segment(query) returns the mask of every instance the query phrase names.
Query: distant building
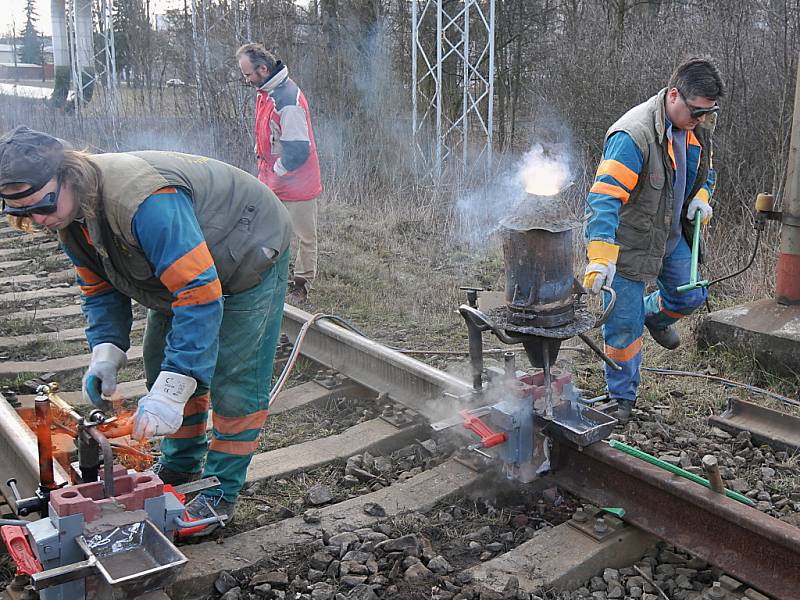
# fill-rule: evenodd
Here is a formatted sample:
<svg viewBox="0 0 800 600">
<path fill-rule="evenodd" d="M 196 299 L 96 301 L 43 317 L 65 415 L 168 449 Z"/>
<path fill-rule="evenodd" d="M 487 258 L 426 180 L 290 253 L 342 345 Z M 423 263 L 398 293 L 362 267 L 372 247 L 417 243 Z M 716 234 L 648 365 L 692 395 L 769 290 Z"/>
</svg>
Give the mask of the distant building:
<svg viewBox="0 0 800 600">
<path fill-rule="evenodd" d="M 19 79 L 42 80 L 43 67 L 39 65 L 19 62 L 13 63 L 0 62 L 0 79 Z M 52 78 L 52 69 L 50 69 L 51 75 Z M 47 68 L 44 73 L 47 74 Z"/>
<path fill-rule="evenodd" d="M 53 79 L 54 75 L 53 56 L 52 44 L 46 44 L 43 50 L 44 65 L 22 63 L 19 59 L 20 43 L 16 47 L 17 54 L 15 58 L 15 46 L 11 44 L 0 44 L 0 79 L 35 79 L 42 80 L 43 74 L 45 79 Z M 46 38 L 48 42 L 50 38 Z"/>
<path fill-rule="evenodd" d="M 0 63 L 15 63 L 14 46 L 10 44 L 0 44 Z M 19 48 L 16 49 L 19 50 Z"/>
</svg>

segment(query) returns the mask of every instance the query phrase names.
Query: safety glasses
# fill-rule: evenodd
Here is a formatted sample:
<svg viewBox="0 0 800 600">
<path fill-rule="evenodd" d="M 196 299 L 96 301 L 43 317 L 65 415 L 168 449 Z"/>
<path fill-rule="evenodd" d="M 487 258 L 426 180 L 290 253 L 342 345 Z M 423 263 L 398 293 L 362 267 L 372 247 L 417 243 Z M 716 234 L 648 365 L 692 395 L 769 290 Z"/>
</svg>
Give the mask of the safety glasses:
<svg viewBox="0 0 800 600">
<path fill-rule="evenodd" d="M 678 91 L 686 106 L 689 112 L 690 118 L 696 119 L 709 114 L 715 114 L 719 112 L 720 108 L 718 104 L 710 107 L 698 107 L 689 103 L 683 92 L 678 89 Z"/>
<path fill-rule="evenodd" d="M 3 198 L 2 206 L 2 214 L 18 217 L 29 217 L 34 214 L 43 215 L 48 215 L 56 212 L 58 200 L 61 184 L 60 179 L 57 179 L 57 186 L 55 191 L 45 194 L 36 204 L 20 207 L 15 207 L 9 206 Z"/>
</svg>

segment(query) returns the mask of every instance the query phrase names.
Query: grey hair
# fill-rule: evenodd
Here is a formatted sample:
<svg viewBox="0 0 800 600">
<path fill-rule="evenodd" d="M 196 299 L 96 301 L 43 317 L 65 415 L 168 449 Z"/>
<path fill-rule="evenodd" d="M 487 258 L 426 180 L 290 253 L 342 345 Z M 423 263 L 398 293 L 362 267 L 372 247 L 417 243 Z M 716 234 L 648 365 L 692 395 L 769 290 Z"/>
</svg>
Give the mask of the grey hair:
<svg viewBox="0 0 800 600">
<path fill-rule="evenodd" d="M 242 56 L 246 56 L 255 69 L 263 65 L 267 67 L 269 72 L 273 72 L 278 62 L 275 56 L 270 52 L 261 43 L 248 43 L 241 46 L 237 51 L 235 56 L 239 60 Z"/>
</svg>

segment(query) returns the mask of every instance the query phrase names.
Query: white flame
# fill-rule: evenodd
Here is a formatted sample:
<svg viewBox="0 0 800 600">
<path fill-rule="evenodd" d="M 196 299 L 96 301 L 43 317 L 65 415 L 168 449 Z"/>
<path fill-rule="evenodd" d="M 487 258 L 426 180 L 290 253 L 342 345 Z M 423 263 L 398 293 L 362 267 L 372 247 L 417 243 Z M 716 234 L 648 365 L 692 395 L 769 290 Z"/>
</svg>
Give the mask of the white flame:
<svg viewBox="0 0 800 600">
<path fill-rule="evenodd" d="M 536 144 L 523 158 L 520 175 L 527 193 L 540 196 L 551 196 L 556 194 L 568 183 L 569 169 L 566 160 L 557 157 L 553 158 L 544 156 L 544 149 L 540 144 Z"/>
</svg>

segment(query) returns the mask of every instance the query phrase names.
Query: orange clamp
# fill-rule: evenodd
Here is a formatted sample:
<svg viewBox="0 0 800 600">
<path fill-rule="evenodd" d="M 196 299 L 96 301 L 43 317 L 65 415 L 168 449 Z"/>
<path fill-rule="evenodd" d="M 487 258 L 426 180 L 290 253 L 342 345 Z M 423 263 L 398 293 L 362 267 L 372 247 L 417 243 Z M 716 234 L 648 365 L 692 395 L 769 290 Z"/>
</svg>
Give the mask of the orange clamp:
<svg viewBox="0 0 800 600">
<path fill-rule="evenodd" d="M 481 439 L 482 447 L 489 448 L 504 443 L 507 439 L 507 434 L 503 432 L 495 432 L 478 417 L 473 415 L 466 409 L 459 412 L 464 420 L 464 427 L 477 434 Z"/>
</svg>

